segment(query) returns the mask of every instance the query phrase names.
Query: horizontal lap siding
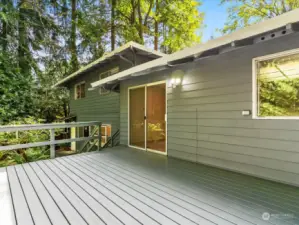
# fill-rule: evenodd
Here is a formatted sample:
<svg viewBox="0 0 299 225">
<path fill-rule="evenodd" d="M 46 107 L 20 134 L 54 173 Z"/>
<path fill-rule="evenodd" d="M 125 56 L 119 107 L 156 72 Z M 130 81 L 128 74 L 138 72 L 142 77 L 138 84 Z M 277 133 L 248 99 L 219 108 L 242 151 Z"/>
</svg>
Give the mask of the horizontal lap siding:
<svg viewBox="0 0 299 225">
<path fill-rule="evenodd" d="M 99 95 L 99 90 L 93 91 L 88 91 L 85 99 L 72 100 L 70 104 L 71 114 L 76 115 L 79 122 L 86 121 L 99 121 L 105 124 L 111 124 L 113 134 L 119 127 L 119 115 L 120 117 L 119 110 L 119 93 L 111 93 L 107 95 Z"/>
<path fill-rule="evenodd" d="M 246 47 L 217 56 L 198 61 L 188 65 L 181 69 L 185 71 L 182 86 L 175 88 L 168 87 L 168 155 L 186 160 L 193 161 L 274 180 L 292 184 L 299 185 L 299 120 L 254 120 L 251 116 L 245 117 L 241 115 L 242 110 L 252 110 L 252 58 L 292 49 L 299 48 L 298 33 L 287 36 L 251 46 Z"/>
<path fill-rule="evenodd" d="M 79 78 L 71 82 L 70 87 L 70 94 L 71 98 L 70 103 L 70 108 L 71 114 L 76 116 L 78 122 L 87 121 L 99 121 L 105 124 L 111 124 L 112 128 L 112 134 L 116 132 L 120 127 L 120 93 L 112 92 L 108 94 L 100 95 L 98 89 L 91 91 L 87 90 L 91 87 L 91 83 L 99 80 L 99 75 L 103 72 L 111 69 L 119 65 L 121 71 L 131 66 L 130 64 L 119 61 L 121 60 L 117 60 L 112 63 L 114 64 L 109 64 L 98 69 L 99 70 L 92 71 L 80 76 Z M 86 98 L 74 100 L 74 85 L 85 80 L 85 89 Z M 82 145 L 78 142 L 78 146 Z"/>
</svg>

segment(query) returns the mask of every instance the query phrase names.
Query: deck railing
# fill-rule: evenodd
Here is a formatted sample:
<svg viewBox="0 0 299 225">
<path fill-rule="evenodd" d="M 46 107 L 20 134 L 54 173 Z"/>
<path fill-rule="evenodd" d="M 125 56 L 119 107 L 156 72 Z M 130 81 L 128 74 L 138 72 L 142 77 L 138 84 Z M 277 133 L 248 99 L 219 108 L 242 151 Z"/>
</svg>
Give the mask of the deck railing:
<svg viewBox="0 0 299 225">
<path fill-rule="evenodd" d="M 98 132 L 98 135 L 91 132 L 90 136 L 86 137 L 71 138 L 69 139 L 55 140 L 55 129 L 71 128 L 76 127 L 98 127 L 99 131 L 101 131 L 101 122 L 96 121 L 94 122 L 84 122 L 68 123 L 46 124 L 19 125 L 0 126 L 0 132 L 16 132 L 20 131 L 41 130 L 49 130 L 50 134 L 50 140 L 48 141 L 29 143 L 0 146 L 0 151 L 13 150 L 24 149 L 34 147 L 46 146 L 50 145 L 50 157 L 55 159 L 55 144 L 61 144 L 82 141 L 86 141 L 91 140 L 98 139 L 99 143 L 101 143 L 101 132 Z M 101 144 L 98 144 L 98 149 L 101 149 Z"/>
</svg>

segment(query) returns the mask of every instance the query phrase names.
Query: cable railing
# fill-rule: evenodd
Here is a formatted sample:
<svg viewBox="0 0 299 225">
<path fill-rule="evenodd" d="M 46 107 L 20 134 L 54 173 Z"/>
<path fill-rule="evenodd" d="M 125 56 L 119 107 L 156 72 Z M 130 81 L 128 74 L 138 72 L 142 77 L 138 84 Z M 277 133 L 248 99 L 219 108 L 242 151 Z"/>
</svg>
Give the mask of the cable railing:
<svg viewBox="0 0 299 225">
<path fill-rule="evenodd" d="M 97 139 L 100 144 L 101 142 L 101 131 L 96 134 L 92 132 L 90 134 L 88 137 L 80 137 L 64 139 L 56 140 L 55 137 L 55 129 L 73 128 L 82 127 L 95 127 L 100 130 L 102 123 L 97 121 L 92 122 L 80 122 L 68 123 L 46 124 L 40 124 L 18 125 L 0 126 L 0 132 L 17 132 L 21 131 L 44 130 L 49 130 L 50 134 L 50 140 L 46 141 L 39 142 L 35 142 L 20 144 L 15 144 L 0 146 L 0 151 L 14 150 L 31 148 L 33 147 L 50 146 L 50 158 L 55 158 L 55 145 L 60 144 L 83 141 L 88 141 Z M 100 150 L 101 146 L 99 143 L 98 150 Z"/>
</svg>

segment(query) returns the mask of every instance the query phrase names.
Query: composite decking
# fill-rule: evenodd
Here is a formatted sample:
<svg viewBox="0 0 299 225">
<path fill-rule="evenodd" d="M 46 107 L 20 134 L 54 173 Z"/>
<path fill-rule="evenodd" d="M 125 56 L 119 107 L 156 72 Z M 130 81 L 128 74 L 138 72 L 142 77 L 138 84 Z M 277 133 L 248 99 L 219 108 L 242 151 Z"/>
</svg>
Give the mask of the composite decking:
<svg viewBox="0 0 299 225">
<path fill-rule="evenodd" d="M 13 224 L 22 225 L 65 225 L 69 224 L 80 225 L 89 224 L 93 225 L 102 224 L 126 224 L 130 225 L 141 224 L 180 224 L 184 225 L 193 224 L 217 224 L 221 225 L 236 224 L 244 225 L 255 224 L 268 224 L 291 225 L 299 224 L 299 188 L 285 185 L 227 171 L 163 156 L 123 147 L 116 147 L 99 152 L 87 153 L 3 168 L 0 172 L 0 224 L 7 225 Z M 269 220 L 263 220 L 267 218 L 267 213 L 271 214 Z"/>
</svg>

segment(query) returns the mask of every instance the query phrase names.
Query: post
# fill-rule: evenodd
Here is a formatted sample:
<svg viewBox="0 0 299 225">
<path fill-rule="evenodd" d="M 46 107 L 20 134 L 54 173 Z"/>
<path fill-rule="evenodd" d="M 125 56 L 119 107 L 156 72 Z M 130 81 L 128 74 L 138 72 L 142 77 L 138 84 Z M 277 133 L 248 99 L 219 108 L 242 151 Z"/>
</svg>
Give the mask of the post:
<svg viewBox="0 0 299 225">
<path fill-rule="evenodd" d="M 102 149 L 101 148 L 101 124 L 100 122 L 98 129 L 99 129 L 98 132 L 98 150 Z"/>
<path fill-rule="evenodd" d="M 51 159 L 55 158 L 55 143 L 54 145 L 55 137 L 55 131 L 54 129 L 50 129 L 50 140 L 53 144 L 50 145 L 50 157 Z"/>
</svg>

